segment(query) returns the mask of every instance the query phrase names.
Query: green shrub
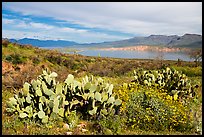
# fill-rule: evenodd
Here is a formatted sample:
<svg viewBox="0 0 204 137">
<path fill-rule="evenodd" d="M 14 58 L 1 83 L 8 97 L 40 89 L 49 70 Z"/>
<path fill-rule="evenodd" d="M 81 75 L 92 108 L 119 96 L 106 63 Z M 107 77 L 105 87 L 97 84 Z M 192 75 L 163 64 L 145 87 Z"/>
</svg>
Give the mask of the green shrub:
<svg viewBox="0 0 204 137">
<path fill-rule="evenodd" d="M 61 56 L 57 55 L 47 55 L 46 54 L 45 59 L 54 64 L 56 64 L 61 65 L 63 62 L 63 60 Z"/>
<path fill-rule="evenodd" d="M 78 112 L 74 111 L 71 111 L 73 112 L 69 112 L 71 113 L 67 116 L 66 121 L 68 124 L 70 129 L 71 129 L 77 126 L 77 125 L 79 121 L 80 115 L 76 113 Z"/>
<path fill-rule="evenodd" d="M 121 115 L 119 115 L 109 114 L 108 116 L 104 117 L 101 119 L 100 119 L 98 123 L 99 123 L 99 124 L 102 128 L 103 135 L 104 134 L 112 134 L 116 135 L 121 134 L 124 128 L 126 123 L 125 124 L 126 120 L 126 117 L 125 117 Z"/>
<path fill-rule="evenodd" d="M 11 62 L 12 62 L 12 58 L 11 55 L 7 55 L 5 58 L 6 61 Z"/>
<path fill-rule="evenodd" d="M 123 83 L 119 88 L 118 90 L 114 90 L 117 96 L 118 95 L 122 101 L 122 104 L 120 110 L 121 112 L 125 112 L 126 110 L 126 105 L 130 97 L 129 95 L 132 91 L 133 93 L 135 89 L 131 88 L 130 87 L 127 83 Z"/>
<path fill-rule="evenodd" d="M 144 130 L 153 130 L 157 131 L 162 130 L 166 130 L 173 131 L 171 130 L 185 131 L 189 130 L 193 128 L 192 122 L 193 120 L 193 115 L 190 111 L 190 109 L 181 102 L 169 95 L 160 90 L 143 86 L 136 88 L 135 92 L 130 93 L 130 97 L 128 103 L 127 101 L 126 111 L 128 118 L 128 125 L 132 127 L 133 128 L 138 128 Z"/>
<path fill-rule="evenodd" d="M 17 64 L 21 64 L 26 62 L 27 58 L 28 57 L 24 57 L 18 54 L 13 54 L 11 55 L 7 55 L 5 58 L 7 61 L 12 63 L 16 65 Z"/>
<path fill-rule="evenodd" d="M 39 64 L 40 63 L 40 59 L 37 57 L 33 57 L 32 60 L 34 64 Z"/>
<path fill-rule="evenodd" d="M 119 96 L 122 101 L 121 113 L 127 114 L 128 120 L 128 126 L 134 128 L 145 130 L 167 130 L 188 131 L 195 128 L 197 126 L 192 122 L 195 120 L 193 116 L 192 108 L 191 106 L 194 100 L 198 98 L 198 94 L 192 96 L 191 91 L 197 92 L 197 88 L 194 88 L 198 82 L 194 83 L 187 79 L 189 78 L 176 70 L 171 70 L 168 68 L 155 71 L 148 70 L 148 71 L 143 70 L 135 71 L 134 79 L 130 84 L 125 83 L 121 86 L 114 92 Z M 171 93 L 176 90 L 179 92 L 184 92 L 186 96 L 179 96 L 179 94 Z"/>
<path fill-rule="evenodd" d="M 81 62 L 76 62 L 76 60 L 71 66 L 72 71 L 73 70 L 77 70 L 83 67 L 83 64 L 79 63 Z"/>
<path fill-rule="evenodd" d="M 187 67 L 189 66 L 182 67 L 174 66 L 171 68 L 178 70 L 178 71 L 183 73 L 184 74 L 185 74 L 189 77 L 202 76 L 202 67 L 201 66 L 197 67 Z"/>
</svg>

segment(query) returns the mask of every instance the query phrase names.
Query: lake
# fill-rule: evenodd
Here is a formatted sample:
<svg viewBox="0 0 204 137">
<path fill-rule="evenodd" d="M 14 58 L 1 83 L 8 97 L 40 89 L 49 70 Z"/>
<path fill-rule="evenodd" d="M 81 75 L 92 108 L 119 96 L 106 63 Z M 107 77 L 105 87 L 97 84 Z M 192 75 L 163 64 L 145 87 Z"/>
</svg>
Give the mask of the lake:
<svg viewBox="0 0 204 137">
<path fill-rule="evenodd" d="M 155 59 L 160 53 L 152 51 L 145 51 L 127 50 L 110 50 L 92 49 L 80 49 L 82 50 L 76 53 L 87 56 L 96 56 L 105 57 L 122 58 L 127 58 L 131 59 L 135 58 L 140 59 Z M 184 61 L 192 61 L 194 60 L 190 59 L 188 55 L 181 52 L 165 52 L 163 55 L 163 59 L 168 60 L 178 60 L 178 58 Z"/>
<path fill-rule="evenodd" d="M 105 50 L 99 49 L 81 48 L 76 48 L 77 52 L 77 54 L 88 56 L 94 56 L 99 57 L 97 56 L 104 57 L 122 58 L 137 59 L 155 59 L 161 53 L 159 53 L 155 51 L 146 51 L 128 50 Z M 194 60 L 190 59 L 188 55 L 182 52 L 164 52 L 163 55 L 163 59 L 166 60 L 176 60 L 180 59 L 184 61 L 192 61 Z M 62 50 L 64 54 L 65 53 L 74 54 L 74 52 L 64 52 L 67 50 Z M 50 47 L 42 47 L 47 49 L 49 48 L 50 50 Z"/>
</svg>

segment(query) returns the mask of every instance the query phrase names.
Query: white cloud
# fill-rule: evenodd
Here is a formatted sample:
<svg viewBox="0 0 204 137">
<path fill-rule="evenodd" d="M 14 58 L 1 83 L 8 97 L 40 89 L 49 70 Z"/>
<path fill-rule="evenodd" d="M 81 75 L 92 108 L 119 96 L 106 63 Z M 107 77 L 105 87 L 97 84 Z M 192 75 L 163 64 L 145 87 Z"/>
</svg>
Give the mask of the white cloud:
<svg viewBox="0 0 204 137">
<path fill-rule="evenodd" d="M 58 27 L 59 31 L 63 32 L 67 32 L 78 33 L 85 33 L 89 31 L 82 29 L 75 29 L 67 27 L 61 27 L 63 28 L 59 28 Z"/>
<path fill-rule="evenodd" d="M 143 35 L 160 34 L 169 35 L 173 34 L 182 35 L 187 32 L 190 33 L 195 33 L 202 34 L 202 3 L 200 2 L 139 2 L 74 2 L 61 2 L 57 3 L 47 2 L 39 2 L 41 3 L 33 2 L 17 2 L 19 3 L 11 2 L 13 3 L 3 4 L 3 7 L 10 10 L 21 13 L 25 15 L 29 15 L 47 17 L 51 17 L 55 19 L 69 22 L 92 28 L 98 28 L 106 30 L 118 31 L 126 33 L 130 33 L 134 35 Z M 63 28 L 57 29 L 61 32 L 70 32 L 80 34 L 86 34 L 90 36 L 94 35 L 94 32 L 90 32 L 84 29 Z M 112 36 L 105 34 L 100 33 L 95 35 L 107 38 L 105 40 L 109 39 L 108 36 L 112 37 L 114 41 L 118 38 L 122 38 L 122 36 Z M 41 24 L 30 24 L 34 27 L 43 27 L 49 29 L 54 29 L 48 26 L 46 27 Z"/>
<path fill-rule="evenodd" d="M 87 32 L 87 30 L 79 29 L 75 29 L 67 27 L 59 27 L 51 25 L 50 25 L 43 23 L 31 22 L 31 20 L 28 21 L 30 22 L 18 19 L 10 19 L 2 18 L 2 22 L 4 26 L 8 25 L 8 24 L 12 26 L 13 27 L 25 29 L 32 30 L 36 29 L 51 30 L 55 30 L 55 29 L 60 31 L 65 32 L 80 33 Z"/>
<path fill-rule="evenodd" d="M 87 30 L 81 29 L 77 29 L 66 27 L 60 27 L 52 25 L 49 25 L 44 23 L 28 22 L 22 20 L 16 19 L 7 19 L 3 18 L 2 21 L 4 28 L 2 31 L 2 36 L 8 38 L 16 38 L 18 39 L 26 37 L 29 38 L 48 39 L 52 39 L 55 40 L 59 39 L 70 40 L 83 43 L 86 42 L 90 43 L 93 42 L 110 41 L 114 39 L 118 40 L 126 38 L 126 37 L 110 35 L 103 33 L 96 32 L 91 32 Z M 8 25 L 9 22 L 9 27 L 7 28 L 4 27 Z"/>
<path fill-rule="evenodd" d="M 40 29 L 44 29 L 49 30 L 55 28 L 53 26 L 41 23 L 36 23 L 32 22 L 28 24 L 31 26 L 29 27 L 33 27 L 37 29 L 39 28 Z"/>
<path fill-rule="evenodd" d="M 14 22 L 14 20 L 10 19 L 3 19 L 2 22 L 4 24 L 13 24 Z"/>
<path fill-rule="evenodd" d="M 51 40 L 49 39 L 56 40 L 60 39 L 62 40 L 66 40 L 75 41 L 81 43 L 89 43 L 98 42 L 107 41 L 111 41 L 114 39 L 116 40 L 127 39 L 127 37 L 123 37 L 111 35 L 106 34 L 102 33 L 87 33 L 83 34 L 79 33 L 80 34 L 72 33 L 62 33 L 55 31 L 44 31 L 42 32 L 24 31 L 23 34 L 21 30 L 2 30 L 2 37 L 5 38 L 13 38 L 17 39 L 26 38 L 37 38 L 43 40 Z"/>
</svg>

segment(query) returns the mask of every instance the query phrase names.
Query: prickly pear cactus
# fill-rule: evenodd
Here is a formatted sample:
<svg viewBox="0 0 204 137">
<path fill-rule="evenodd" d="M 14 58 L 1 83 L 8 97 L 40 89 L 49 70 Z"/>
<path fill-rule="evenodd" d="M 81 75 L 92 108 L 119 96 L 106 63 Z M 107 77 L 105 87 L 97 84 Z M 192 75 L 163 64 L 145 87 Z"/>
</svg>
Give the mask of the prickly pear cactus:
<svg viewBox="0 0 204 137">
<path fill-rule="evenodd" d="M 164 89 L 164 91 L 168 93 L 170 95 L 175 97 L 173 98 L 181 97 L 179 98 L 187 97 L 191 97 L 195 96 L 195 86 L 191 85 L 191 82 L 186 75 L 179 72 L 177 70 L 171 69 L 168 67 L 165 69 L 160 70 L 156 70 L 150 71 L 152 70 L 146 71 L 148 70 L 142 70 L 134 71 L 134 80 L 131 82 L 135 82 L 138 83 L 142 85 L 148 86 L 152 86 Z"/>
<path fill-rule="evenodd" d="M 67 97 L 70 104 L 66 113 L 67 116 L 71 111 L 72 111 L 76 109 L 80 110 L 84 110 L 80 112 L 86 116 L 94 118 L 94 117 L 98 117 L 101 115 L 106 115 L 110 113 L 116 109 L 116 106 L 120 106 L 122 101 L 118 98 L 116 100 L 113 94 L 112 95 L 113 86 L 112 84 L 106 83 L 100 78 L 95 78 L 91 75 L 90 77 L 86 76 L 82 78 L 82 82 L 77 82 L 79 81 L 74 80 L 74 76 L 70 74 L 65 81 L 65 85 L 64 88 L 66 93 L 67 93 L 66 97 Z"/>
<path fill-rule="evenodd" d="M 42 123 L 47 123 L 51 114 L 51 113 L 55 113 L 62 117 L 64 117 L 63 111 L 68 102 L 65 101 L 65 96 L 62 92 L 62 85 L 58 83 L 56 84 L 55 78 L 57 77 L 57 73 L 53 72 L 52 73 L 47 70 L 43 70 L 43 74 L 39 76 L 38 76 L 37 80 L 32 80 L 30 85 L 27 81 L 23 86 L 23 87 L 18 94 L 8 100 L 7 105 L 7 112 L 12 113 L 16 112 L 18 113 L 20 118 L 30 118 L 37 119 L 41 120 Z"/>
<path fill-rule="evenodd" d="M 118 98 L 115 98 L 113 94 L 112 95 L 113 86 L 112 84 L 106 83 L 100 78 L 97 79 L 92 76 L 91 77 L 85 76 L 82 80 L 82 82 L 75 80 L 73 75 L 69 74 L 66 79 L 63 83 L 56 82 L 55 79 L 57 77 L 57 73 L 53 72 L 49 72 L 48 70 L 43 70 L 43 73 L 39 76 L 38 76 L 37 80 L 32 80 L 31 83 L 25 83 L 19 93 L 7 101 L 7 107 L 6 111 L 9 113 L 13 113 L 17 112 L 20 118 L 28 118 L 32 119 L 39 120 L 43 123 L 47 123 L 51 115 L 56 115 L 62 118 L 66 118 L 70 115 L 72 111 L 77 111 L 88 117 L 93 117 L 101 115 L 106 115 L 117 108 L 116 106 L 120 106 L 122 101 Z"/>
</svg>

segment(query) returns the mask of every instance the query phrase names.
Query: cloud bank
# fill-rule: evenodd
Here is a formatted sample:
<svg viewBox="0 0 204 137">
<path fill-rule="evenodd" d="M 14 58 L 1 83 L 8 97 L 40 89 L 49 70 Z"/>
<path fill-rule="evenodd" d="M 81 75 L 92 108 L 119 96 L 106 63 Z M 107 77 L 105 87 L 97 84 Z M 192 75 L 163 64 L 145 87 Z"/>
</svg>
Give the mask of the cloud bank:
<svg viewBox="0 0 204 137">
<path fill-rule="evenodd" d="M 202 2 L 128 2 L 58 2 L 60 3 L 52 2 L 17 2 L 19 3 L 11 2 L 8 3 L 3 3 L 2 15 L 3 31 L 3 36 L 11 37 L 14 34 L 20 38 L 21 35 L 16 35 L 18 34 L 27 32 L 27 34 L 31 37 L 37 34 L 43 39 L 45 37 L 65 39 L 80 42 L 96 42 L 111 41 L 130 38 L 134 36 L 147 36 L 152 34 L 169 35 L 182 35 L 186 33 L 191 33 L 202 34 Z M 41 19 L 36 20 L 39 16 Z M 51 18 L 51 21 L 46 20 Z"/>
</svg>

